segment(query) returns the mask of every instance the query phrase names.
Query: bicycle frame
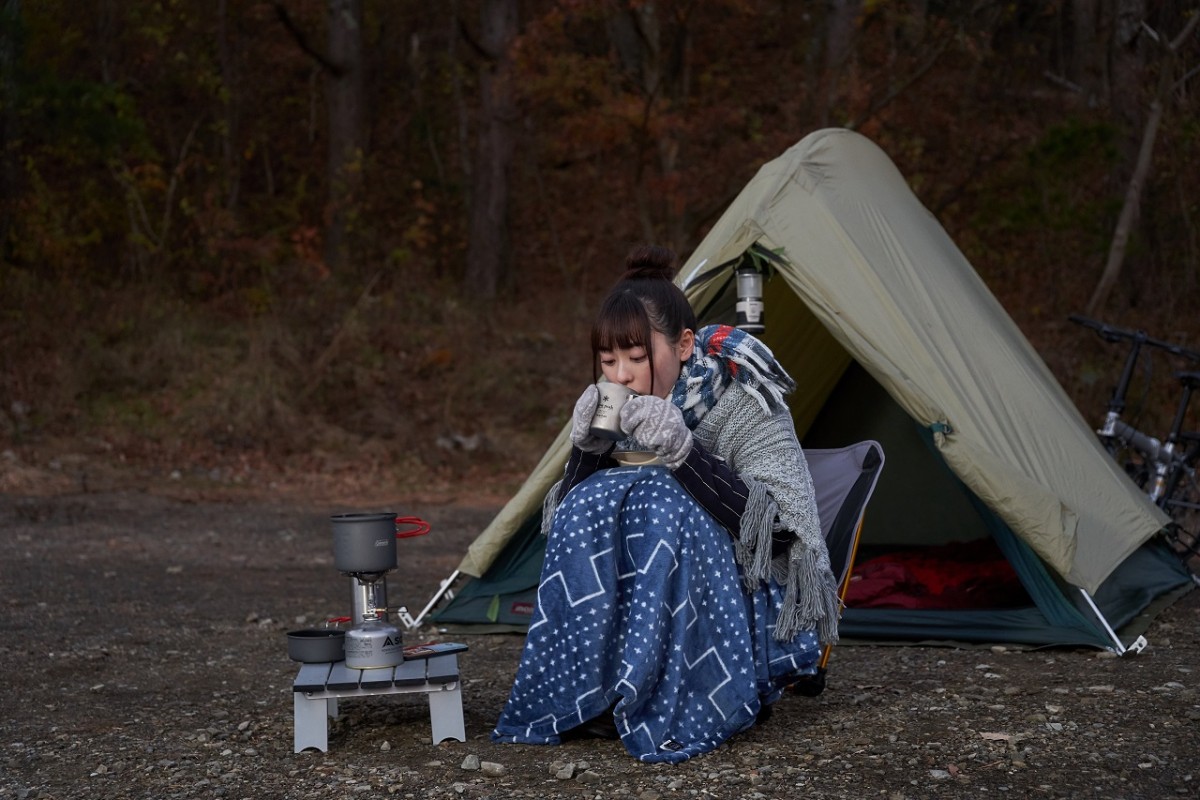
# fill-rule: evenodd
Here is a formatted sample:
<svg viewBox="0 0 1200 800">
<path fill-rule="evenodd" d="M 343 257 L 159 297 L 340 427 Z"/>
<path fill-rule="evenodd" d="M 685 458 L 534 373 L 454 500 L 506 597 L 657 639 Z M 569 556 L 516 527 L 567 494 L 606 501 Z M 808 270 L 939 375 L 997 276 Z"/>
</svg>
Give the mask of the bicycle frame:
<svg viewBox="0 0 1200 800">
<path fill-rule="evenodd" d="M 1200 531 L 1194 529 L 1198 504 L 1182 502 L 1182 496 L 1196 497 L 1197 492 L 1195 463 L 1200 455 L 1200 434 L 1182 432 L 1193 391 L 1200 386 L 1200 373 L 1175 373 L 1183 388 L 1167 435 L 1163 441 L 1140 430 L 1123 420 L 1127 396 L 1142 350 L 1148 346 L 1200 363 L 1200 353 L 1151 337 L 1142 330 L 1125 330 L 1077 315 L 1070 315 L 1071 321 L 1094 330 L 1108 343 L 1127 343 L 1129 347 L 1118 381 L 1109 399 L 1103 425 L 1096 431 L 1105 450 L 1123 467 L 1126 474 L 1170 519 L 1158 532 L 1157 536 L 1180 560 L 1199 584 Z M 1080 588 L 1081 594 L 1115 643 L 1117 653 L 1140 652 L 1147 644 L 1140 636 L 1128 649 L 1124 646 L 1088 593 Z"/>
<path fill-rule="evenodd" d="M 1196 384 L 1191 373 L 1178 373 L 1183 387 L 1181 397 L 1166 441 L 1161 448 L 1161 457 L 1156 459 L 1154 479 L 1150 493 L 1151 499 L 1158 503 L 1167 497 L 1167 485 L 1173 473 L 1189 468 L 1189 462 L 1185 455 L 1177 450 L 1182 436 L 1182 429 L 1192 394 Z"/>
<path fill-rule="evenodd" d="M 1096 432 L 1102 439 L 1119 441 L 1135 449 L 1154 465 L 1154 481 L 1150 491 L 1152 498 L 1158 501 L 1162 496 L 1170 473 L 1184 464 L 1185 460 L 1178 447 L 1192 393 L 1197 386 L 1200 373 L 1177 373 L 1182 385 L 1182 393 L 1167 436 L 1162 440 L 1145 433 L 1122 420 L 1127 394 L 1143 348 L 1150 346 L 1182 358 L 1200 363 L 1200 353 L 1150 336 L 1145 331 L 1123 329 L 1078 315 L 1070 315 L 1071 321 L 1094 330 L 1106 341 L 1112 343 L 1128 343 L 1129 349 L 1117 384 L 1109 400 L 1104 422 Z"/>
</svg>

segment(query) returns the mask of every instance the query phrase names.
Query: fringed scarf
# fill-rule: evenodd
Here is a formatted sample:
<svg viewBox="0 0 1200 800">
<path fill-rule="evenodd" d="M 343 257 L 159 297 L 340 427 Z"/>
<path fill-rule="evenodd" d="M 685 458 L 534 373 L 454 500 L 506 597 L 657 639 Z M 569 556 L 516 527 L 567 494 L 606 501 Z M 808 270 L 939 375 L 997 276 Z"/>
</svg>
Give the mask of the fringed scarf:
<svg viewBox="0 0 1200 800">
<path fill-rule="evenodd" d="M 685 421 L 707 448 L 724 456 L 736 452 L 740 462 L 737 468 L 751 492 L 735 548 L 738 563 L 743 567 L 746 591 L 753 592 L 758 582 L 773 578 L 785 589 L 786 597 L 773 633 L 779 641 L 789 641 L 802 630 L 816 630 L 821 643 L 837 642 L 838 603 L 837 588 L 817 515 L 810 474 L 796 439 L 784 398 L 797 385 L 762 342 L 740 330 L 727 326 L 707 326 L 696 333 L 696 348 L 673 389 L 672 401 L 682 409 Z M 771 560 L 772 531 L 782 528 L 792 531 L 797 538 L 784 556 Z M 742 391 L 719 406 L 717 414 L 708 415 L 735 383 Z M 754 402 L 742 402 L 740 396 L 752 397 Z"/>
<path fill-rule="evenodd" d="M 672 402 L 681 408 L 687 426 L 694 430 L 704 416 L 716 403 L 730 384 L 736 380 L 759 403 L 765 414 L 770 414 L 785 406 L 784 396 L 795 389 L 796 385 L 763 342 L 743 331 L 727 325 L 709 325 L 697 331 L 695 345 L 690 359 L 684 363 L 681 374 L 672 391 Z"/>
</svg>

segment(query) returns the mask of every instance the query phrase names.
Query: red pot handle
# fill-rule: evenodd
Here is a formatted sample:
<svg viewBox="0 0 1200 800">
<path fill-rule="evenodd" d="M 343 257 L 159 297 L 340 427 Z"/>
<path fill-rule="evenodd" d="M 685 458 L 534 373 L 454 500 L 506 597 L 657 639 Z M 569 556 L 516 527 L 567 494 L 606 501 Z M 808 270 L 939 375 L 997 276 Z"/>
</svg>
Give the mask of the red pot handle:
<svg viewBox="0 0 1200 800">
<path fill-rule="evenodd" d="M 396 534 L 396 538 L 407 538 L 424 535 L 430 531 L 430 527 L 429 523 L 417 517 L 397 517 L 396 522 L 397 529 L 402 525 L 410 525 L 415 527 L 407 530 L 397 530 Z"/>
</svg>

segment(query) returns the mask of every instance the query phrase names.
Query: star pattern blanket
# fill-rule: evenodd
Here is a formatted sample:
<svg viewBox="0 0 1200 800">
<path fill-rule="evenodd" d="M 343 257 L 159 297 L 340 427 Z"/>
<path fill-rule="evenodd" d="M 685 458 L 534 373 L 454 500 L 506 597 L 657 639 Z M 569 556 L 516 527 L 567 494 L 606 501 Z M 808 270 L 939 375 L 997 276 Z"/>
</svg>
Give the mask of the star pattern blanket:
<svg viewBox="0 0 1200 800">
<path fill-rule="evenodd" d="M 742 590 L 730 535 L 679 485 L 667 467 L 618 467 L 599 471 L 570 491 L 556 511 L 547 544 L 536 606 L 515 683 L 492 738 L 502 742 L 557 744 L 561 733 L 611 709 L 626 750 L 643 761 L 677 762 L 714 749 L 734 734 L 752 725 L 762 705 L 774 702 L 788 683 L 815 671 L 819 652 L 815 634 L 804 631 L 790 643 L 777 642 L 770 632 L 783 596 L 778 584 L 763 585 L 750 596 Z"/>
</svg>

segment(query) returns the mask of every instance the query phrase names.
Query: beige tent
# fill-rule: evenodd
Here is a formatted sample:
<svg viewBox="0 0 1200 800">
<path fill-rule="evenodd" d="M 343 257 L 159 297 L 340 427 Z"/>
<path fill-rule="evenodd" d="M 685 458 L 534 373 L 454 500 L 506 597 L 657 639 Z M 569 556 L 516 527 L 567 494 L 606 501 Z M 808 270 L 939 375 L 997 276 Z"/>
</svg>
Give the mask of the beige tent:
<svg viewBox="0 0 1200 800">
<path fill-rule="evenodd" d="M 1064 583 L 1094 594 L 1113 572 L 1167 521 L 1108 456 L 1060 385 L 934 217 L 921 205 L 889 158 L 867 138 L 848 130 L 817 130 L 760 169 L 683 266 L 677 279 L 704 322 L 733 320 L 735 266 L 750 251 L 773 262 L 766 288 L 766 341 L 800 385 L 789 399 L 804 446 L 829 446 L 832 427 L 846 440 L 873 438 L 882 441 L 890 459 L 868 513 L 865 537 L 888 541 L 985 535 L 981 524 L 961 522 L 980 501 Z M 560 477 L 569 447 L 564 428 L 518 493 L 471 546 L 458 571 L 482 577 L 511 536 L 539 509 L 546 491 Z M 890 438 L 879 431 L 886 419 L 903 419 L 913 430 Z M 942 467 L 933 449 L 952 473 L 939 483 L 924 479 Z M 904 447 L 913 455 L 909 467 L 893 456 Z M 960 481 L 969 493 L 946 488 Z"/>
</svg>

